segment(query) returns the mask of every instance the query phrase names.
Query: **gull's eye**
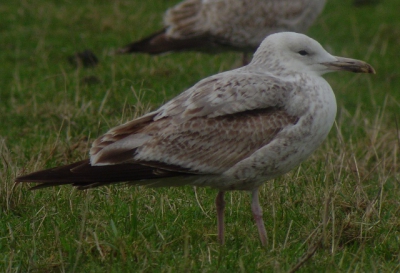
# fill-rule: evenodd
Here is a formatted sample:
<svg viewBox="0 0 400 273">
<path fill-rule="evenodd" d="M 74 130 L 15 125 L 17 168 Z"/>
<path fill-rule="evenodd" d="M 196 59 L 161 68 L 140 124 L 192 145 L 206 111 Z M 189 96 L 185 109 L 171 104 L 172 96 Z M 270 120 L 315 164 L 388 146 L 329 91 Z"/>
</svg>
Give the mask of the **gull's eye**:
<svg viewBox="0 0 400 273">
<path fill-rule="evenodd" d="M 300 50 L 298 53 L 303 56 L 309 55 L 309 53 L 308 52 L 304 50 Z"/>
</svg>

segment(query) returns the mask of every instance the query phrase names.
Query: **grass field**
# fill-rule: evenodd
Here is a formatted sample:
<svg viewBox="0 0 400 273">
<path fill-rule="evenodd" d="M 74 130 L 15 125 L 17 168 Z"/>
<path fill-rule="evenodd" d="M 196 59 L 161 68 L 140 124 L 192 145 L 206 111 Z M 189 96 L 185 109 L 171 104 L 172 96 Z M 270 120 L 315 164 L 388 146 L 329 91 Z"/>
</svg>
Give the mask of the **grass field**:
<svg viewBox="0 0 400 273">
<path fill-rule="evenodd" d="M 373 64 L 377 75 L 338 73 L 326 76 L 337 96 L 338 106 L 337 121 L 328 138 L 312 157 L 287 175 L 266 183 L 260 194 L 269 240 L 268 248 L 262 249 L 251 214 L 249 194 L 245 192 L 228 193 L 226 199 L 226 245 L 220 246 L 216 239 L 215 190 L 191 187 L 158 189 L 118 187 L 107 187 L 86 191 L 78 191 L 69 187 L 51 188 L 39 191 L 28 191 L 29 185 L 15 185 L 13 181 L 17 175 L 86 158 L 92 141 L 109 128 L 155 108 L 206 76 L 237 67 L 242 59 L 239 53 L 212 55 L 196 53 L 179 53 L 153 57 L 145 55 L 110 56 L 112 50 L 160 28 L 163 11 L 178 0 L 118 1 L 27 1 L 5 1 L 0 6 L 0 258 L 0 272 L 286 272 L 303 262 L 298 272 L 400 272 L 400 167 L 399 163 L 400 127 L 400 26 L 398 0 L 380 0 L 379 4 L 356 7 L 348 0 L 329 0 L 325 10 L 308 34 L 317 40 L 334 55 L 361 59 Z M 69 55 L 90 48 L 100 59 L 98 67 L 86 69 L 73 67 L 67 60 Z"/>
</svg>

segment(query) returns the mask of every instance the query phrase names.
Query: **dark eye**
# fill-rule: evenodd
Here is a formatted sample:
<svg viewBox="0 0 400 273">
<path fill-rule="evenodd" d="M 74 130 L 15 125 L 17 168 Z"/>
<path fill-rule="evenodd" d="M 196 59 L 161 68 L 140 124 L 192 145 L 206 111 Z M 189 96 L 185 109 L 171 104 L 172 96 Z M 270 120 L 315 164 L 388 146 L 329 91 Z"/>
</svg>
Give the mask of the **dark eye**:
<svg viewBox="0 0 400 273">
<path fill-rule="evenodd" d="M 308 54 L 308 52 L 304 50 L 300 50 L 298 53 L 303 56 L 309 55 Z"/>
</svg>

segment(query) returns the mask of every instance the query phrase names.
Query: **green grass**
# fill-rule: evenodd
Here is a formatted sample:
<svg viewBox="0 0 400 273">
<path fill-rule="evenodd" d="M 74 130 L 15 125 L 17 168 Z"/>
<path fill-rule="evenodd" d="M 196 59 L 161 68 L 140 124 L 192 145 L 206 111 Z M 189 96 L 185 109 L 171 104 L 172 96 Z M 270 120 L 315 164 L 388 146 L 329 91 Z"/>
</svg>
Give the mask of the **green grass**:
<svg viewBox="0 0 400 273">
<path fill-rule="evenodd" d="M 50 1 L 33 1 L 8 1 L 0 5 L 0 180 L 0 272 L 230 272 L 286 272 L 303 259 L 299 272 L 398 272 L 400 262 L 400 188 L 399 179 L 400 67 L 399 63 L 400 25 L 397 0 L 386 0 L 375 6 L 352 7 L 351 1 L 329 1 L 323 13 L 308 33 L 334 54 L 366 60 L 375 67 L 378 75 L 357 75 L 349 73 L 338 73 L 325 76 L 335 91 L 339 105 L 337 123 L 322 146 L 310 159 L 288 174 L 265 184 L 260 195 L 270 244 L 265 250 L 261 247 L 250 210 L 250 198 L 246 192 L 233 192 L 226 195 L 226 245 L 221 247 L 217 242 L 214 200 L 216 190 L 186 187 L 161 189 L 108 187 L 81 192 L 68 187 L 53 188 L 31 192 L 28 185 L 15 185 L 13 181 L 17 175 L 86 158 L 92 140 L 110 128 L 158 106 L 206 76 L 238 66 L 241 59 L 238 53 L 211 55 L 196 53 L 171 54 L 153 57 L 145 55 L 110 56 L 111 50 L 150 33 L 160 27 L 162 12 L 178 1 Z M 100 65 L 91 69 L 76 69 L 68 63 L 67 56 L 89 48 L 100 58 Z M 97 77 L 98 84 L 86 84 L 87 77 Z"/>
</svg>

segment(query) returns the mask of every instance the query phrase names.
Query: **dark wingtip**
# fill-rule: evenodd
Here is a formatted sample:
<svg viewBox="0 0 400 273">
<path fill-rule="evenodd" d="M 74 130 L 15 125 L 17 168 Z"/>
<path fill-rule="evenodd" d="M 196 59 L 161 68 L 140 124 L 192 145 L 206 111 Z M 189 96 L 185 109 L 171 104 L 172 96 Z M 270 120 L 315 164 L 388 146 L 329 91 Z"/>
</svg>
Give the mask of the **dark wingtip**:
<svg viewBox="0 0 400 273">
<path fill-rule="evenodd" d="M 166 29 L 163 29 L 150 35 L 138 41 L 133 42 L 128 44 L 125 46 L 120 48 L 115 51 L 115 54 L 127 54 L 131 53 L 140 52 L 151 54 L 158 54 L 164 52 L 165 52 L 162 47 L 157 41 L 161 37 L 165 37 L 165 33 Z"/>
<path fill-rule="evenodd" d="M 114 54 L 125 54 L 138 52 L 150 54 L 160 54 L 168 52 L 176 51 L 199 50 L 207 52 L 209 51 L 212 52 L 214 51 L 215 44 L 211 42 L 205 37 L 196 37 L 184 39 L 177 39 L 170 37 L 166 34 L 166 29 L 163 29 L 139 41 L 131 43 L 123 47 L 116 50 Z"/>
<path fill-rule="evenodd" d="M 37 184 L 29 190 L 35 190 L 55 186 L 70 185 L 80 190 L 129 181 L 141 181 L 149 179 L 157 179 L 176 176 L 188 175 L 185 170 L 178 166 L 172 166 L 158 163 L 154 166 L 147 165 L 127 163 L 99 166 L 91 166 L 89 160 L 85 160 L 66 165 L 39 171 L 15 178 L 16 183 L 26 182 L 37 183 Z M 162 169 L 167 168 L 167 170 Z"/>
<path fill-rule="evenodd" d="M 64 185 L 73 183 L 73 179 L 71 183 L 70 178 L 73 177 L 73 174 L 71 173 L 71 169 L 84 165 L 88 165 L 90 160 L 85 160 L 59 167 L 52 168 L 50 169 L 42 170 L 25 175 L 19 176 L 15 178 L 15 184 L 24 183 L 40 183 L 40 184 L 29 189 L 34 190 L 47 187 L 59 185 Z"/>
</svg>

